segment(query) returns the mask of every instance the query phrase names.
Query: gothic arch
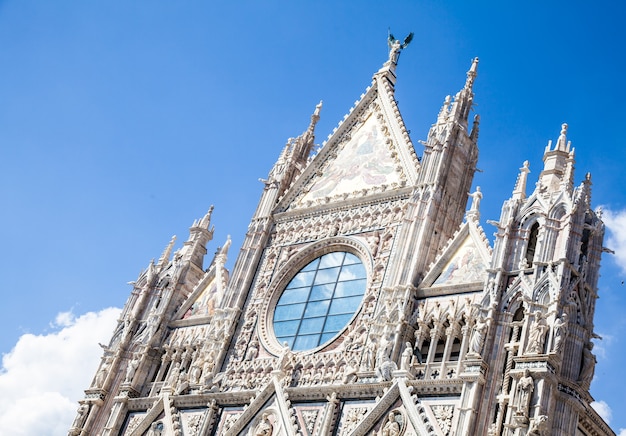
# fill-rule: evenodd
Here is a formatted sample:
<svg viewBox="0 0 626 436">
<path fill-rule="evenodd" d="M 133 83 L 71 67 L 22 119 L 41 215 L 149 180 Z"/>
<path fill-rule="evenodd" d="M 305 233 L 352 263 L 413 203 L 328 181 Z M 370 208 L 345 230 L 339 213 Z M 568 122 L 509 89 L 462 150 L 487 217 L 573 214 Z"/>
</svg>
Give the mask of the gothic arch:
<svg viewBox="0 0 626 436">
<path fill-rule="evenodd" d="M 547 306 L 552 298 L 551 292 L 550 291 L 551 287 L 549 281 L 547 280 L 534 292 L 533 301 L 534 301 L 542 305 Z"/>
<path fill-rule="evenodd" d="M 522 305 L 522 301 L 524 293 L 521 283 L 517 283 L 512 285 L 507 291 L 502 299 L 504 303 L 503 304 L 502 310 L 506 312 L 513 313 Z"/>
<path fill-rule="evenodd" d="M 566 229 L 569 223 L 567 217 L 570 206 L 563 202 L 556 205 L 550 212 L 549 217 L 554 223 L 554 227 L 553 232 L 557 233 L 552 236 L 553 241 L 550 245 L 550 250 L 547 259 L 558 259 L 566 256 L 566 249 L 568 234 L 569 233 Z"/>
<path fill-rule="evenodd" d="M 517 250 L 517 258 L 513 267 L 520 267 L 524 264 L 531 268 L 533 261 L 541 250 L 543 236 L 545 224 L 545 220 L 542 213 L 537 210 L 532 210 L 520 220 L 518 229 L 519 239 L 519 246 Z"/>
<path fill-rule="evenodd" d="M 528 237 L 526 242 L 526 246 L 524 252 L 525 262 L 527 266 L 532 266 L 536 255 L 538 242 L 539 238 L 540 227 L 539 222 L 535 221 L 529 230 Z"/>
<path fill-rule="evenodd" d="M 551 219 L 561 220 L 568 212 L 568 209 L 570 209 L 569 205 L 564 202 L 561 202 L 553 206 L 549 212 L 548 217 Z"/>
</svg>

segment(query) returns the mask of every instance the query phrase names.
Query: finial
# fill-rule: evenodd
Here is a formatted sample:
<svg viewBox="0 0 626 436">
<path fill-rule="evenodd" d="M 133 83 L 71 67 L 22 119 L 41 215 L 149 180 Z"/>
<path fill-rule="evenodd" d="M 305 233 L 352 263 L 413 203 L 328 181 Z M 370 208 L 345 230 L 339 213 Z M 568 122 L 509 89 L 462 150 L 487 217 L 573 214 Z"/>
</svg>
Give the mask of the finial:
<svg viewBox="0 0 626 436">
<path fill-rule="evenodd" d="M 158 266 L 159 268 L 165 265 L 169 260 L 174 244 L 176 240 L 176 235 L 173 235 L 170 241 L 163 252 L 158 262 Z"/>
<path fill-rule="evenodd" d="M 475 57 L 472 62 L 472 64 L 470 68 L 467 73 L 467 78 L 465 87 L 471 89 L 477 75 L 477 68 L 479 60 L 478 57 Z"/>
<path fill-rule="evenodd" d="M 316 106 L 314 113 L 311 116 L 311 123 L 309 127 L 309 131 L 310 131 L 314 130 L 315 126 L 320 118 L 320 115 L 321 109 L 323 105 L 323 101 L 321 99 L 320 101 Z"/>
<path fill-rule="evenodd" d="M 557 143 L 555 150 L 567 151 L 567 140 L 566 136 L 568 127 L 568 123 L 563 123 L 561 127 L 562 127 Z"/>
<path fill-rule="evenodd" d="M 212 213 L 214 209 L 214 205 L 211 205 L 207 213 L 201 220 L 198 224 L 198 227 L 200 227 L 204 228 L 208 230 L 211 218 Z"/>
<path fill-rule="evenodd" d="M 472 129 L 470 133 L 470 137 L 472 141 L 476 142 L 478 138 L 480 119 L 480 115 L 476 114 L 474 117 Z"/>
<path fill-rule="evenodd" d="M 526 199 L 526 192 L 527 176 L 530 172 L 529 165 L 529 161 L 527 160 L 523 162 L 523 166 L 520 170 L 516 184 L 513 193 L 513 198 L 518 199 Z"/>
<path fill-rule="evenodd" d="M 401 50 L 405 48 L 409 45 L 413 38 L 414 34 L 413 32 L 409 33 L 402 43 L 393 36 L 389 29 L 388 34 L 389 60 L 387 61 L 392 64 L 397 64 L 400 53 Z"/>
<path fill-rule="evenodd" d="M 321 109 L 323 105 L 323 100 L 319 100 L 321 101 L 316 105 L 316 110 L 315 108 L 314 114 L 315 116 L 319 116 Z"/>
<path fill-rule="evenodd" d="M 438 117 L 438 121 L 445 121 L 446 118 L 449 113 L 451 100 L 451 96 L 447 95 L 444 100 L 444 102 L 439 113 Z"/>
<path fill-rule="evenodd" d="M 220 249 L 219 254 L 226 256 L 228 252 L 230 246 L 232 242 L 231 240 L 231 236 L 229 235 L 227 235 L 227 239 L 223 247 Z"/>
</svg>

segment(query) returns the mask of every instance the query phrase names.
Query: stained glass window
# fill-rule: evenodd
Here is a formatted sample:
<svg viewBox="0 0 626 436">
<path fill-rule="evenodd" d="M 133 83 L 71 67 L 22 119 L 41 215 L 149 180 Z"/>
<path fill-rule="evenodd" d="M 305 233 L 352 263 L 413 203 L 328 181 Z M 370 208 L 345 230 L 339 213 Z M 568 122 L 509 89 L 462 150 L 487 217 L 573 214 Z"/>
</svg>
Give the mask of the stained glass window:
<svg viewBox="0 0 626 436">
<path fill-rule="evenodd" d="M 325 343 L 337 335 L 348 323 L 359 307 L 366 289 L 366 270 L 359 258 L 353 254 L 345 252 L 332 252 L 317 258 L 308 264 L 295 275 L 286 287 L 275 308 L 273 323 L 275 336 L 281 344 L 286 343 L 293 351 L 301 351 L 311 349 Z"/>
</svg>

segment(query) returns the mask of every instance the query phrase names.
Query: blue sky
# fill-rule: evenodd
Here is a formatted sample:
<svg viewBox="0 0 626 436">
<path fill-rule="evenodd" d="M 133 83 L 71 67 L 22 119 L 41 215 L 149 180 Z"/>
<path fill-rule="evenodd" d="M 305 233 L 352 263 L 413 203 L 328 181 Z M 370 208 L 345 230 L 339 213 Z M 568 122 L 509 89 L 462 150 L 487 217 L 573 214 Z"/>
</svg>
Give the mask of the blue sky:
<svg viewBox="0 0 626 436">
<path fill-rule="evenodd" d="M 620 414 L 626 388 L 620 359 L 626 358 L 625 322 L 626 213 L 624 125 L 625 8 L 620 2 L 561 2 L 313 1 L 168 2 L 164 1 L 106 2 L 4 0 L 0 2 L 0 234 L 3 245 L 1 259 L 0 352 L 5 355 L 0 384 L 6 388 L 29 357 L 28 340 L 55 340 L 80 331 L 80 323 L 103 317 L 102 331 L 106 333 L 116 317 L 103 309 L 123 305 L 131 289 L 127 284 L 154 258 L 158 258 L 173 233 L 181 246 L 192 222 L 214 204 L 215 240 L 210 244 L 209 255 L 232 234 L 231 266 L 261 192 L 261 183 L 288 138 L 302 133 L 318 100 L 325 100 L 316 140 L 321 143 L 370 83 L 372 75 L 387 58 L 387 28 L 400 38 L 415 31 L 415 39 L 401 55 L 396 88 L 399 106 L 414 143 L 424 138 L 446 95 L 460 90 L 473 57 L 480 57 L 475 99 L 481 119 L 479 169 L 474 182 L 482 188 L 481 221 L 489 237 L 496 230 L 485 222 L 499 217 L 500 204 L 510 196 L 520 165 L 529 159 L 533 184 L 541 168 L 543 151 L 549 139 L 556 140 L 563 122 L 569 123 L 568 137 L 576 149 L 576 182 L 582 181 L 586 172 L 593 173 L 593 205 L 604 205 L 614 237 L 604 243 L 618 252 L 603 258 L 595 330 L 605 338 L 596 347 L 599 361 L 591 394 L 612 409 L 611 426 L 626 429 L 626 415 Z M 95 371 L 99 349 L 95 346 L 94 358 L 72 392 L 61 394 L 75 402 Z M 50 386 L 48 394 L 65 388 Z M 47 434 L 38 429 L 23 434 Z"/>
</svg>

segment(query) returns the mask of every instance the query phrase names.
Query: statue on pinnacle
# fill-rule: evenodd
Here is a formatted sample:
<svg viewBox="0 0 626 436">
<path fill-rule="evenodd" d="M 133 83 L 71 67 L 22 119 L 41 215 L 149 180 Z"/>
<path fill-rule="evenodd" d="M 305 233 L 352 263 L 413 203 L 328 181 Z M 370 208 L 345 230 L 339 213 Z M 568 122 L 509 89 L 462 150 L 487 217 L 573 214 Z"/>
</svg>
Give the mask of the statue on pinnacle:
<svg viewBox="0 0 626 436">
<path fill-rule="evenodd" d="M 414 32 L 409 33 L 402 43 L 399 39 L 398 41 L 390 31 L 388 37 L 388 44 L 390 52 L 389 53 L 389 62 L 396 64 L 398 60 L 401 50 L 407 47 L 412 40 L 414 35 Z"/>
</svg>

